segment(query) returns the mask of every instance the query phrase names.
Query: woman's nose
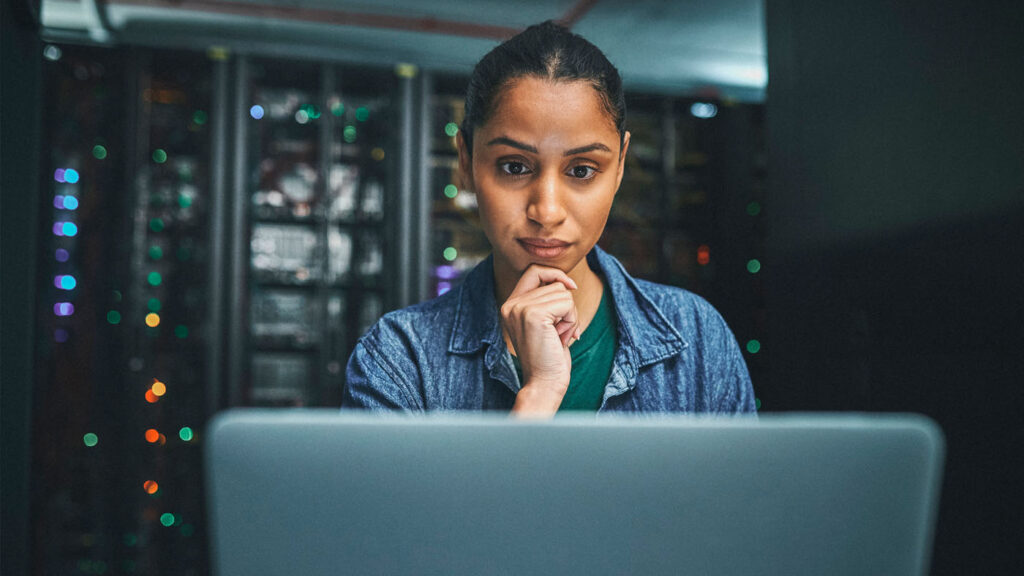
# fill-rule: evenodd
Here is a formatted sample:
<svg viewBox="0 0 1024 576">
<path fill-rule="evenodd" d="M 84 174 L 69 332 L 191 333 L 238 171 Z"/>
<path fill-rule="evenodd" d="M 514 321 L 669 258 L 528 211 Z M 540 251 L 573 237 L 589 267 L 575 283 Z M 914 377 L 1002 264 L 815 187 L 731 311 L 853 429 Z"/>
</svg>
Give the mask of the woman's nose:
<svg viewBox="0 0 1024 576">
<path fill-rule="evenodd" d="M 567 215 L 557 174 L 542 174 L 535 182 L 530 192 L 529 203 L 527 207 L 527 218 L 545 227 L 552 227 L 564 221 Z"/>
</svg>

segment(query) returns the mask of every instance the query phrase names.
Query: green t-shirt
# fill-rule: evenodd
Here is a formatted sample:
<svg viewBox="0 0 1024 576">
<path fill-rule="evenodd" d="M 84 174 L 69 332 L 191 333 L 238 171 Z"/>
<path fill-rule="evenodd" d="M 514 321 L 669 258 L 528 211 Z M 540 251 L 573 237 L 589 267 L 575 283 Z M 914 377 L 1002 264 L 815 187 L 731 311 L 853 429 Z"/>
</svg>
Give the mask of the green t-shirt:
<svg viewBox="0 0 1024 576">
<path fill-rule="evenodd" d="M 569 347 L 572 361 L 570 384 L 559 409 L 561 411 L 596 411 L 600 408 L 603 398 L 604 390 L 610 375 L 617 341 L 617 325 L 615 316 L 614 305 L 609 295 L 609 290 L 605 287 L 597 312 L 580 339 Z M 517 357 L 512 356 L 519 382 L 524 382 L 521 366 Z"/>
</svg>

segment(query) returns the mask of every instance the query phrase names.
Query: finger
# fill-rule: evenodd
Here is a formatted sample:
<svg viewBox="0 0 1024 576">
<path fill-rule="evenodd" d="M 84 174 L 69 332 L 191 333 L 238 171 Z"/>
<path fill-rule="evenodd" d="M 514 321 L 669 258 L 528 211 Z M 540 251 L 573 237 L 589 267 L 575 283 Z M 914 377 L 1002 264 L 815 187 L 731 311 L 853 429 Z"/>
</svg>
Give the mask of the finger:
<svg viewBox="0 0 1024 576">
<path fill-rule="evenodd" d="M 576 283 L 564 272 L 560 269 L 533 264 L 528 267 L 520 278 L 510 297 L 525 293 L 545 285 L 551 284 L 556 282 L 560 283 L 570 290 L 578 289 Z"/>
</svg>

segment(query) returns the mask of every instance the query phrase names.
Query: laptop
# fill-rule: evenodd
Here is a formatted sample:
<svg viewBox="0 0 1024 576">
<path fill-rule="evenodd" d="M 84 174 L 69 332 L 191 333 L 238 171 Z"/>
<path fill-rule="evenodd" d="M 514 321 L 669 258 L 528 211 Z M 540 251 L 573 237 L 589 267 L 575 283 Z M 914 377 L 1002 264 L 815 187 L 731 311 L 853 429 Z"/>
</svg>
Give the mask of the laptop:
<svg viewBox="0 0 1024 576">
<path fill-rule="evenodd" d="M 915 415 L 797 415 L 744 418 L 560 416 L 548 421 L 519 421 L 503 415 L 471 414 L 385 415 L 310 409 L 250 410 L 222 412 L 209 426 L 205 456 L 213 566 L 219 576 L 275 574 L 556 575 L 639 574 L 924 575 L 928 570 L 944 452 L 942 433 L 930 419 Z"/>
</svg>

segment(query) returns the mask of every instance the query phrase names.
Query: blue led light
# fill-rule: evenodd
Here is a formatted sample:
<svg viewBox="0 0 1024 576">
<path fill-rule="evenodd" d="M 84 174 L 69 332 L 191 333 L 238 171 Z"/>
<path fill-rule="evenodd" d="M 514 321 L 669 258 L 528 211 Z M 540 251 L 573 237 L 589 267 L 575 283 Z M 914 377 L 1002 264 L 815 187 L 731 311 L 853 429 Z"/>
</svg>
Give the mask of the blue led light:
<svg viewBox="0 0 1024 576">
<path fill-rule="evenodd" d="M 439 282 L 437 286 L 437 295 L 440 296 L 450 291 L 452 286 L 450 282 Z"/>
<path fill-rule="evenodd" d="M 716 105 L 711 103 L 696 102 L 692 105 L 690 110 L 692 115 L 695 117 L 703 119 L 709 119 L 714 117 L 717 115 L 718 109 Z"/>
<path fill-rule="evenodd" d="M 63 207 L 68 210 L 75 210 L 79 207 L 79 202 L 77 198 L 72 196 L 65 196 L 63 202 Z"/>
<path fill-rule="evenodd" d="M 62 234 L 58 234 L 63 236 L 72 237 L 78 234 L 78 230 L 77 225 L 71 222 L 64 222 L 60 223 L 61 227 Z"/>
<path fill-rule="evenodd" d="M 74 311 L 74 307 L 72 303 L 68 302 L 58 302 L 54 304 L 53 308 L 55 315 L 63 317 L 73 315 Z"/>
<path fill-rule="evenodd" d="M 258 120 L 264 117 L 265 112 L 262 106 L 258 105 L 255 105 L 250 108 L 250 113 L 251 117 Z"/>
<path fill-rule="evenodd" d="M 57 275 L 54 279 L 55 286 L 61 289 L 66 290 L 73 290 L 77 285 L 77 281 L 73 276 L 69 275 Z"/>
<path fill-rule="evenodd" d="M 73 184 L 79 182 L 79 174 L 76 170 L 72 169 L 66 169 L 64 173 L 64 178 L 65 182 Z"/>
</svg>

